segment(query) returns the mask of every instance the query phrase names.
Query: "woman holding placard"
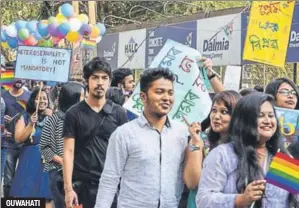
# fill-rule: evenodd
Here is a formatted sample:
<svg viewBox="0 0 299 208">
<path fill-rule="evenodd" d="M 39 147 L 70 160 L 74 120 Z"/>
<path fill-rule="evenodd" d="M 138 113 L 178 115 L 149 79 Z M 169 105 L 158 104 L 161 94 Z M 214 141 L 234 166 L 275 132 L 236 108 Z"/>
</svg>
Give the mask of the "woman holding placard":
<svg viewBox="0 0 299 208">
<path fill-rule="evenodd" d="M 48 174 L 43 171 L 44 166 L 40 151 L 38 146 L 41 136 L 42 129 L 48 117 L 52 113 L 50 109 L 48 109 L 49 101 L 47 94 L 42 88 L 36 88 L 31 95 L 26 106 L 26 112 L 17 119 L 15 130 L 15 138 L 17 143 L 23 143 L 19 159 L 19 163 L 14 177 L 10 191 L 10 196 L 17 197 L 24 197 L 45 198 L 48 200 L 52 200 L 52 196 L 50 191 Z M 51 203 L 47 203 L 47 207 L 51 207 Z"/>
<path fill-rule="evenodd" d="M 191 134 L 192 130 L 197 126 L 191 126 L 189 131 L 191 136 L 190 138 L 189 147 L 186 151 L 186 163 L 184 171 L 184 179 L 187 186 L 190 190 L 188 201 L 188 208 L 195 208 L 195 198 L 198 184 L 201 176 L 201 172 L 203 160 L 204 156 L 210 151 L 216 147 L 220 144 L 225 143 L 228 139 L 228 130 L 229 124 L 231 120 L 231 116 L 236 105 L 238 101 L 241 97 L 240 94 L 234 91 L 224 91 L 215 95 L 213 100 L 212 107 L 209 117 L 202 123 L 202 128 L 205 129 L 209 127 L 207 138 L 204 140 L 205 144 L 203 143 L 202 138 L 203 134 Z"/>
<path fill-rule="evenodd" d="M 298 207 L 298 203 L 294 195 L 289 194 L 289 192 L 266 182 L 263 177 L 268 171 L 270 163 L 273 157 L 279 150 L 279 134 L 278 122 L 274 111 L 273 98 L 263 93 L 253 93 L 242 98 L 238 103 L 233 113 L 229 128 L 229 135 L 230 143 L 220 145 L 210 152 L 204 162 L 200 181 L 196 198 L 196 204 L 198 208 L 221 207 L 240 207 L 283 208 Z"/>
<path fill-rule="evenodd" d="M 294 82 L 286 78 L 278 78 L 271 82 L 266 86 L 265 93 L 272 95 L 275 99 L 275 104 L 277 107 L 289 109 L 294 110 L 299 110 L 299 101 L 298 103 L 299 96 L 299 92 L 297 87 Z M 293 139 L 285 137 L 282 137 L 281 141 L 285 144 L 285 146 L 295 158 L 299 159 L 299 142 L 297 137 L 297 141 L 293 142 L 292 141 Z"/>
</svg>

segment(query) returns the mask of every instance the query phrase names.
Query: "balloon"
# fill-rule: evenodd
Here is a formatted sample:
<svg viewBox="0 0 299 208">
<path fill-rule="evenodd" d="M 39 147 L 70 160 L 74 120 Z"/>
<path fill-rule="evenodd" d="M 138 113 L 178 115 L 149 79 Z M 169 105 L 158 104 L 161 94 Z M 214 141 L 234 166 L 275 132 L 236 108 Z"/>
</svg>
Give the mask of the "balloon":
<svg viewBox="0 0 299 208">
<path fill-rule="evenodd" d="M 58 25 L 59 23 L 58 19 L 55 17 L 51 16 L 48 20 L 48 21 L 49 24 L 53 23 Z"/>
<path fill-rule="evenodd" d="M 45 23 L 45 21 L 40 21 L 37 26 L 37 30 L 39 34 L 43 37 L 47 36 L 48 34 L 48 24 Z"/>
<path fill-rule="evenodd" d="M 79 41 L 81 37 L 78 32 L 74 32 L 73 31 L 69 32 L 66 36 L 66 39 L 70 42 L 75 42 Z"/>
<path fill-rule="evenodd" d="M 100 36 L 100 31 L 98 27 L 93 25 L 92 24 L 91 29 L 90 38 L 95 39 Z"/>
<path fill-rule="evenodd" d="M 48 29 L 49 34 L 51 34 L 53 36 L 58 36 L 59 35 L 58 32 L 58 25 L 54 23 L 50 23 L 52 24 L 49 24 Z"/>
<path fill-rule="evenodd" d="M 80 16 L 79 14 L 77 18 L 84 24 L 88 24 L 89 19 L 87 15 L 85 14 L 80 14 Z"/>
<path fill-rule="evenodd" d="M 42 39 L 41 35 L 37 32 L 36 32 L 32 34 L 35 39 L 39 41 L 40 40 Z"/>
<path fill-rule="evenodd" d="M 1 42 L 6 42 L 7 40 L 7 36 L 6 31 L 2 30 L 1 31 Z"/>
<path fill-rule="evenodd" d="M 89 36 L 91 32 L 91 26 L 88 24 L 83 24 L 80 29 L 79 31 L 82 36 Z"/>
<path fill-rule="evenodd" d="M 60 33 L 65 36 L 66 34 L 67 36 L 67 34 L 71 29 L 71 28 L 68 22 L 65 22 L 61 24 L 58 26 L 58 29 L 59 33 Z"/>
<path fill-rule="evenodd" d="M 77 18 L 71 18 L 70 17 L 69 22 L 71 28 L 71 32 L 72 31 L 76 32 L 79 31 L 82 25 L 81 21 Z"/>
<path fill-rule="evenodd" d="M 28 29 L 30 33 L 36 32 L 37 28 L 37 24 L 36 21 L 31 21 L 26 24 L 26 28 Z"/>
<path fill-rule="evenodd" d="M 101 35 L 103 36 L 105 33 L 106 29 L 105 25 L 101 23 L 97 23 L 96 25 L 100 30 Z"/>
<path fill-rule="evenodd" d="M 38 42 L 33 36 L 29 36 L 24 42 L 25 45 L 33 46 L 37 44 Z"/>
<path fill-rule="evenodd" d="M 6 34 L 10 37 L 16 37 L 17 35 L 17 30 L 15 26 L 15 25 L 12 24 L 10 25 L 6 28 Z"/>
<path fill-rule="evenodd" d="M 17 38 L 9 38 L 7 42 L 9 46 L 9 47 L 14 48 L 16 48 L 18 46 L 18 42 Z"/>
<path fill-rule="evenodd" d="M 45 40 L 43 39 L 38 42 L 38 46 L 47 47 L 53 47 L 53 41 L 51 40 Z"/>
<path fill-rule="evenodd" d="M 23 28 L 21 29 L 20 29 L 18 33 L 18 37 L 20 40 L 24 40 L 28 38 L 30 34 L 28 30 L 29 29 Z"/>
<path fill-rule="evenodd" d="M 19 30 L 26 27 L 27 22 L 22 20 L 18 20 L 15 24 L 15 26 L 17 29 L 18 30 Z"/>
<path fill-rule="evenodd" d="M 66 3 L 64 4 L 60 7 L 61 12 L 64 16 L 65 17 L 72 17 L 74 13 L 74 10 L 71 4 Z"/>
<path fill-rule="evenodd" d="M 40 23 L 47 25 L 49 24 L 49 21 L 47 20 L 41 20 Z"/>
<path fill-rule="evenodd" d="M 5 49 L 9 48 L 9 46 L 7 42 L 1 42 L 1 46 Z"/>
<path fill-rule="evenodd" d="M 61 23 L 65 22 L 68 20 L 60 13 L 59 12 L 56 16 L 56 18 L 60 24 Z"/>
</svg>

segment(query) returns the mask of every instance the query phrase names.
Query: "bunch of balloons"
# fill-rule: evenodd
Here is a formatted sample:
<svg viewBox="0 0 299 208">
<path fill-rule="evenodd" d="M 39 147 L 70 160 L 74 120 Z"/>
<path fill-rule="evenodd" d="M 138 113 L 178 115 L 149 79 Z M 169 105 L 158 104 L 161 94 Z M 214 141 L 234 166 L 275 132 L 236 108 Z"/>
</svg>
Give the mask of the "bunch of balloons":
<svg viewBox="0 0 299 208">
<path fill-rule="evenodd" d="M 94 24 L 96 25 L 89 24 L 89 19 L 86 14 L 82 14 L 76 15 L 71 4 L 65 3 L 59 9 L 59 13 L 55 17 L 53 16 L 47 20 L 43 20 L 37 21 L 38 20 L 27 21 L 19 20 L 7 26 L 2 26 L 1 31 L 1 43 L 2 47 L 7 48 L 15 48 L 20 45 L 37 46 L 46 46 L 50 47 L 54 44 L 57 44 L 60 40 L 65 39 L 70 42 L 74 43 L 79 41 L 83 38 L 95 40 L 99 38 L 104 35 L 106 29 L 104 24 L 100 23 Z"/>
</svg>

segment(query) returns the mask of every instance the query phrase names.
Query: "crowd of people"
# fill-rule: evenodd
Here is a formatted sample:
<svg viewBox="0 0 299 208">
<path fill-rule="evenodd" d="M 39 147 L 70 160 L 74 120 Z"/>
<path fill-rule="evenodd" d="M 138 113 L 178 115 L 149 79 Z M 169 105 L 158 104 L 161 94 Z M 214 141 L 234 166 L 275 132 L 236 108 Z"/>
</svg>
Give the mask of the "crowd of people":
<svg viewBox="0 0 299 208">
<path fill-rule="evenodd" d="M 299 207 L 299 197 L 264 181 L 264 177 L 276 152 L 280 151 L 299 159 L 299 144 L 298 140 L 286 147 L 286 138 L 281 135 L 279 125 L 274 106 L 289 109 L 298 109 L 299 91 L 294 82 L 286 78 L 273 79 L 265 88 L 258 86 L 252 89 L 243 89 L 238 92 L 225 89 L 220 80 L 213 72 L 211 59 L 205 59 L 204 63 L 210 83 L 215 93 L 211 94 L 212 104 L 209 116 L 203 121 L 190 123 L 186 118 L 184 123 L 170 119 L 168 115 L 175 101 L 174 75 L 169 69 L 157 68 L 145 70 L 140 78 L 140 97 L 144 107 L 143 113 L 138 116 L 121 107 L 133 92 L 136 85 L 130 69 L 120 69 L 112 70 L 106 59 L 95 57 L 83 67 L 83 82 L 72 81 L 50 87 L 44 82 L 35 82 L 27 87 L 24 80 L 15 80 L 11 89 L 1 88 L 1 172 L 3 179 L 4 197 L 41 197 L 47 199 L 46 207 L 67 208 L 82 204 L 84 208 L 186 208 L 222 208 L 244 207 L 291 208 Z M 21 106 L 20 101 L 25 101 L 26 107 Z M 207 106 L 197 106 L 198 111 Z"/>
</svg>

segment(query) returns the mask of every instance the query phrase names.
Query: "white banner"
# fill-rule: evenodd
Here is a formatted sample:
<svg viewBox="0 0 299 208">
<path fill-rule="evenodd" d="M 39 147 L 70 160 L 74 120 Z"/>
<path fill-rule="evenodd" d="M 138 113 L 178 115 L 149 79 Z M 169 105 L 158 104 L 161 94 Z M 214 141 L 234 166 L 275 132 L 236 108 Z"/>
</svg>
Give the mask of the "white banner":
<svg viewBox="0 0 299 208">
<path fill-rule="evenodd" d="M 227 90 L 233 90 L 238 91 L 240 87 L 241 74 L 242 68 L 241 70 L 241 66 L 227 66 L 226 69 L 224 80 L 224 88 Z"/>
<path fill-rule="evenodd" d="M 235 16 L 238 14 L 231 14 L 233 15 L 228 15 L 197 20 L 197 49 L 201 52 L 204 57 L 211 58 L 214 66 L 229 65 L 240 65 L 241 61 L 241 15 Z"/>
<path fill-rule="evenodd" d="M 206 118 L 210 111 L 212 103 L 199 71 L 195 58 L 202 55 L 197 51 L 189 47 L 169 39 L 168 40 L 150 65 L 150 68 L 169 68 L 174 73 L 176 78 L 174 84 L 175 102 L 172 109 L 169 114 L 171 119 L 183 121 L 183 115 L 191 122 L 195 121 L 200 122 Z M 125 108 L 139 116 L 143 111 L 143 104 L 140 98 L 140 84 L 138 84 L 134 92 L 127 102 L 124 105 Z"/>
<path fill-rule="evenodd" d="M 139 29 L 141 30 L 136 30 L 123 32 L 119 33 L 118 63 L 118 67 L 128 68 L 135 69 L 144 69 L 145 67 L 145 49 L 146 29 Z"/>
</svg>

